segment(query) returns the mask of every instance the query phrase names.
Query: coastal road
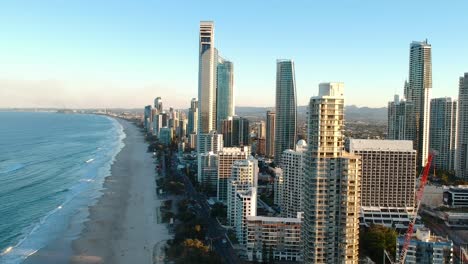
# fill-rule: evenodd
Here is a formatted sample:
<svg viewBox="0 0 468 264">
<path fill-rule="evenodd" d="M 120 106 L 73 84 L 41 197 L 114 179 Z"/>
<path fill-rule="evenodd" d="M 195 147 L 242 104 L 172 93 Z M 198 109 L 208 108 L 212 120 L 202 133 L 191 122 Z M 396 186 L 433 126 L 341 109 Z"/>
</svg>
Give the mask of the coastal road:
<svg viewBox="0 0 468 264">
<path fill-rule="evenodd" d="M 175 172 L 183 181 L 185 185 L 188 196 L 197 201 L 200 206 L 199 213 L 207 222 L 208 230 L 207 234 L 211 242 L 211 245 L 218 254 L 224 259 L 224 263 L 231 264 L 236 264 L 241 263 L 230 243 L 223 243 L 222 240 L 226 238 L 226 231 L 215 219 L 210 216 L 210 209 L 206 199 L 203 195 L 197 192 L 190 181 L 185 172 L 181 172 L 179 169 L 173 172 Z M 172 163 L 177 166 L 177 157 L 175 154 L 172 158 Z"/>
</svg>

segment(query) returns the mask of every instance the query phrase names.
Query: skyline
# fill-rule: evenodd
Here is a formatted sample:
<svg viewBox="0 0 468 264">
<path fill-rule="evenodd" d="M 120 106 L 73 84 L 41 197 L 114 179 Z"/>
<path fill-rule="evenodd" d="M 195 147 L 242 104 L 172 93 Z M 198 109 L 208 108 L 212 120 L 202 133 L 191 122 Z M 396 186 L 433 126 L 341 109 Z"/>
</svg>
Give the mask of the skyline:
<svg viewBox="0 0 468 264">
<path fill-rule="evenodd" d="M 408 77 L 408 47 L 412 41 L 422 41 L 427 38 L 433 49 L 433 81 L 432 98 L 447 96 L 457 98 L 458 78 L 468 70 L 464 63 L 468 50 L 459 48 L 466 38 L 462 33 L 464 24 L 463 11 L 468 4 L 461 1 L 449 6 L 436 2 L 422 6 L 417 3 L 342 3 L 336 8 L 338 1 L 331 3 L 300 3 L 288 6 L 275 1 L 268 6 L 260 3 L 219 4 L 215 2 L 203 7 L 194 3 L 179 1 L 172 3 L 141 1 L 116 5 L 109 1 L 97 3 L 87 1 L 59 3 L 51 1 L 17 1 L 4 4 L 0 11 L 0 21 L 9 28 L 3 31 L 6 41 L 0 44 L 0 56 L 3 61 L 0 67 L 0 107 L 110 108 L 115 107 L 135 108 L 148 104 L 157 96 L 163 97 L 165 102 L 178 108 L 189 108 L 191 98 L 197 97 L 198 25 L 200 20 L 214 20 L 216 28 L 215 44 L 222 52 L 223 56 L 234 63 L 234 95 L 237 106 L 274 107 L 275 69 L 277 59 L 291 59 L 295 62 L 298 105 L 306 105 L 310 97 L 316 95 L 315 88 L 321 82 L 344 82 L 348 92 L 347 104 L 374 107 L 385 107 L 395 93 L 402 95 L 404 82 Z M 414 26 L 414 14 L 416 10 L 432 18 L 451 12 L 442 19 L 427 19 L 418 27 Z M 373 95 L 372 99 L 364 95 Z M 374 91 L 377 87 L 378 97 Z"/>
</svg>

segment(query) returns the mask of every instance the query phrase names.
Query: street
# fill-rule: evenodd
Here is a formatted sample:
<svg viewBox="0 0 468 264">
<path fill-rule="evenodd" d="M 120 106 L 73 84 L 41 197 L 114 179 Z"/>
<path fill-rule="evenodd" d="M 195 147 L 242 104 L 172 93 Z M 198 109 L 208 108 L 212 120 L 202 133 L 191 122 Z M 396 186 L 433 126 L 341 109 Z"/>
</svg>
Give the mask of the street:
<svg viewBox="0 0 468 264">
<path fill-rule="evenodd" d="M 233 264 L 237 264 L 241 262 L 235 252 L 230 243 L 223 243 L 222 239 L 227 239 L 226 235 L 226 231 L 215 219 L 210 216 L 210 208 L 204 196 L 196 191 L 188 177 L 184 171 L 177 170 L 177 157 L 175 153 L 171 158 L 171 173 L 175 173 L 183 182 L 186 188 L 187 195 L 189 198 L 194 200 L 201 206 L 196 208 L 200 217 L 207 221 L 208 230 L 207 234 L 209 239 L 211 243 L 212 248 L 224 259 L 224 263 Z M 164 162 L 162 166 L 165 166 Z"/>
</svg>

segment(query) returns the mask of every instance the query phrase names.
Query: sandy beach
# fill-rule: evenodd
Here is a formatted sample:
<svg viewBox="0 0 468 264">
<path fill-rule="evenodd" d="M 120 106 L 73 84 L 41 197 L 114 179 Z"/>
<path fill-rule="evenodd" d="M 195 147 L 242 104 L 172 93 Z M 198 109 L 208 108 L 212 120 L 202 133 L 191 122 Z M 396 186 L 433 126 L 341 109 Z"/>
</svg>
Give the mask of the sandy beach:
<svg viewBox="0 0 468 264">
<path fill-rule="evenodd" d="M 106 178 L 103 186 L 102 195 L 94 205 L 81 210 L 89 210 L 89 215 L 81 232 L 69 231 L 62 237 L 29 257 L 24 263 L 29 264 L 58 263 L 86 264 L 107 263 L 117 264 L 140 263 L 155 263 L 154 259 L 159 260 L 158 255 L 162 253 L 160 248 L 164 241 L 171 238 L 165 224 L 157 224 L 157 211 L 160 205 L 156 193 L 155 174 L 152 153 L 146 153 L 147 145 L 142 134 L 136 126 L 126 121 L 118 120 L 122 125 L 126 134 L 124 141 L 125 146 L 116 157 L 115 161 L 111 168 L 111 175 Z M 76 230 L 77 223 L 71 225 Z"/>
</svg>

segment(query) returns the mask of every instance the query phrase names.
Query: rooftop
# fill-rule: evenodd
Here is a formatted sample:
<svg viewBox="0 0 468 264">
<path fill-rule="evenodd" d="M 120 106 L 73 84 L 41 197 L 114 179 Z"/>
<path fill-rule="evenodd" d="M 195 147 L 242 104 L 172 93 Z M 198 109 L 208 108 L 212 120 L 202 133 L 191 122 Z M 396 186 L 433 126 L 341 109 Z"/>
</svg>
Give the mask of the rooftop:
<svg viewBox="0 0 468 264">
<path fill-rule="evenodd" d="M 417 152 L 413 148 L 413 142 L 409 140 L 388 140 L 366 139 L 349 139 L 349 151 L 353 152 L 354 151 L 370 150 L 377 151 L 408 151 Z"/>
<path fill-rule="evenodd" d="M 297 223 L 302 223 L 301 218 L 295 217 L 297 218 L 291 218 L 277 217 L 259 216 L 247 216 L 247 220 L 249 221 L 253 221 L 272 222 L 279 222 L 284 223 L 282 222 Z"/>
</svg>

